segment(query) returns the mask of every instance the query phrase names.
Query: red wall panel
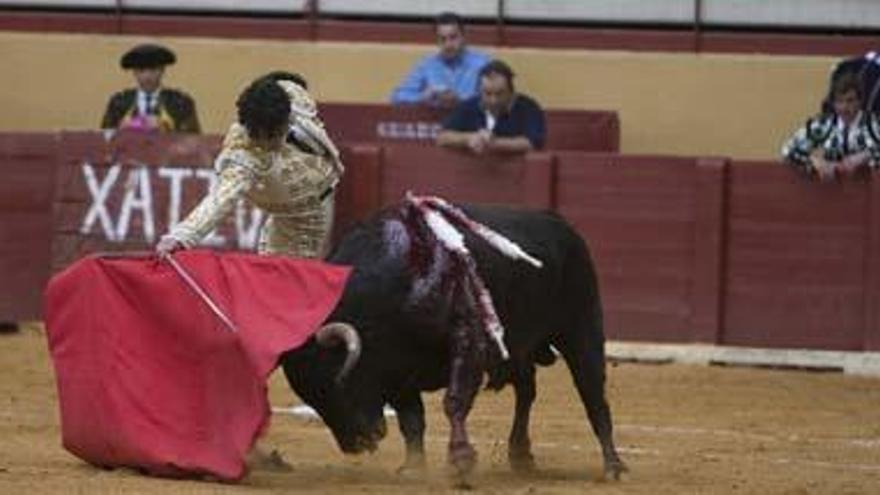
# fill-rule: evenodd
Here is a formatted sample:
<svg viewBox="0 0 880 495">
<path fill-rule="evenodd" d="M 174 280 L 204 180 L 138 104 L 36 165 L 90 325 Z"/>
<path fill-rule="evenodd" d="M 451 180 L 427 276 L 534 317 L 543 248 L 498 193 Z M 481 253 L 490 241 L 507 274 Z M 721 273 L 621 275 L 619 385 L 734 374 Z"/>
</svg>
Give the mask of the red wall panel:
<svg viewBox="0 0 880 495">
<path fill-rule="evenodd" d="M 420 195 L 436 195 L 454 201 L 522 205 L 540 208 L 552 208 L 551 192 L 553 172 L 553 159 L 551 155 L 536 153 L 525 157 L 504 155 L 475 156 L 469 153 L 410 145 L 385 146 L 382 169 L 381 202 L 384 206 L 399 201 L 408 190 Z"/>
<path fill-rule="evenodd" d="M 382 150 L 378 146 L 366 144 L 355 144 L 340 146 L 342 160 L 345 167 L 345 173 L 336 191 L 335 200 L 335 213 L 333 239 L 337 238 L 356 222 L 363 219 L 380 206 L 380 188 L 382 168 Z"/>
<path fill-rule="evenodd" d="M 171 183 L 162 170 L 179 170 L 187 175 L 180 180 L 179 195 L 174 195 L 179 218 L 183 218 L 208 190 L 208 180 L 195 175 L 197 169 L 210 169 L 220 141 L 218 136 L 171 136 L 154 134 L 120 133 L 108 141 L 100 132 L 61 133 L 59 157 L 55 165 L 55 188 L 53 212 L 52 271 L 59 270 L 85 254 L 96 251 L 150 250 L 160 236 L 167 231 L 172 200 Z M 238 239 L 228 220 L 218 231 L 226 242 L 216 247 L 236 248 Z M 89 216 L 100 207 L 106 214 L 107 227 L 98 216 L 88 222 Z M 126 197 L 133 193 L 137 203 L 124 214 Z M 118 174 L 114 180 L 110 174 L 113 167 L 118 168 Z M 142 177 L 149 181 L 143 190 L 139 181 Z M 99 197 L 101 188 L 107 188 L 104 197 Z M 127 219 L 127 228 L 122 228 L 123 218 Z M 92 175 L 92 185 L 87 178 L 87 173 Z M 143 168 L 145 175 L 138 174 Z"/>
<path fill-rule="evenodd" d="M 50 250 L 48 242 L 51 229 L 52 172 L 56 154 L 57 136 L 53 134 L 33 134 L 14 133 L 0 135 L 0 169 L 3 179 L 0 183 L 0 281 L 0 321 L 14 321 L 34 318 L 41 314 L 43 288 L 49 275 L 49 262 Z"/>
<path fill-rule="evenodd" d="M 727 182 L 729 163 L 726 159 L 714 158 L 697 159 L 695 191 L 695 220 L 693 244 L 693 262 L 694 278 L 691 289 L 692 314 L 691 327 L 691 334 L 694 341 L 710 343 L 718 343 L 722 332 L 724 312 L 724 301 L 723 297 L 726 272 L 727 238 L 728 191 Z"/>
<path fill-rule="evenodd" d="M 446 112 L 421 106 L 403 105 L 399 106 L 368 104 L 326 103 L 320 105 L 321 116 L 336 141 L 345 142 L 379 142 L 391 144 L 416 143 L 434 146 L 434 139 Z M 548 133 L 545 148 L 551 150 L 618 151 L 620 143 L 620 128 L 619 117 L 615 111 L 592 110 L 545 110 Z"/>
<path fill-rule="evenodd" d="M 560 153 L 557 158 L 556 202 L 558 211 L 572 223 L 588 241 L 598 269 L 606 316 L 606 330 L 611 338 L 662 341 L 689 341 L 692 315 L 691 290 L 693 275 L 692 257 L 695 219 L 695 158 L 624 156 L 600 154 Z"/>
<path fill-rule="evenodd" d="M 776 163 L 735 163 L 731 168 L 730 181 L 727 278 L 723 343 L 762 347 L 791 347 L 793 343 L 804 348 L 853 350 L 862 349 L 865 318 L 866 215 L 869 211 L 869 186 L 865 183 L 819 183 L 806 181 L 784 166 Z"/>
<path fill-rule="evenodd" d="M 586 237 L 592 250 L 602 288 L 609 338 L 663 342 L 703 342 L 746 346 L 880 351 L 880 182 L 817 183 L 807 181 L 779 163 L 730 163 L 724 159 L 642 156 L 576 152 L 485 157 L 420 145 L 342 144 L 347 172 L 337 192 L 337 233 L 379 207 L 399 201 L 406 190 L 469 202 L 500 203 L 558 210 Z M 173 197 L 177 197 L 179 214 L 184 216 L 207 191 L 206 173 L 219 146 L 219 137 L 180 137 L 122 134 L 107 142 L 101 133 L 63 133 L 59 135 L 0 134 L 0 161 L 5 179 L 0 186 L 0 320 L 39 318 L 41 294 L 48 275 L 87 252 L 148 249 L 167 228 Z M 218 229 L 220 249 L 240 249 L 255 229 L 247 206 Z M 121 227 L 125 200 L 140 187 L 138 180 L 149 181 L 149 201 L 131 208 L 127 230 Z M 106 229 L 100 218 L 86 219 L 99 203 L 106 211 Z M 180 173 L 179 194 L 173 193 L 167 173 Z M 96 188 L 107 186 L 106 196 L 98 200 Z M 118 178 L 110 180 L 111 167 L 117 167 Z M 146 239 L 149 224 L 155 238 Z"/>
</svg>

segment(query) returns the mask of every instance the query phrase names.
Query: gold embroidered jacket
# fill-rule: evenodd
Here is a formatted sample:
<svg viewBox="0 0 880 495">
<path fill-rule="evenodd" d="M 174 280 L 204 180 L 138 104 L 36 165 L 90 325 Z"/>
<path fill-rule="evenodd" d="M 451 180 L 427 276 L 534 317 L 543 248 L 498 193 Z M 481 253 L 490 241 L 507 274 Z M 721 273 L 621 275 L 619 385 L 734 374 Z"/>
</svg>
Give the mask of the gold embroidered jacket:
<svg viewBox="0 0 880 495">
<path fill-rule="evenodd" d="M 252 145 L 243 126 L 234 123 L 226 136 L 222 150 L 214 163 L 219 180 L 216 186 L 182 222 L 173 227 L 169 235 L 188 247 L 192 247 L 208 234 L 235 206 L 238 199 L 244 197 L 269 215 L 261 230 L 258 252 L 268 254 L 282 254 L 303 257 L 319 257 L 323 252 L 332 223 L 333 207 L 333 189 L 340 178 L 333 161 L 327 157 L 302 152 L 287 143 L 273 151 L 262 150 Z"/>
<path fill-rule="evenodd" d="M 269 215 L 261 229 L 258 251 L 265 254 L 282 254 L 303 257 L 318 257 L 323 254 L 332 225 L 334 189 L 343 172 L 338 150 L 330 139 L 318 117 L 315 103 L 304 89 L 288 81 L 278 81 L 291 101 L 290 133 L 298 135 L 311 152 L 307 152 L 288 143 L 275 150 L 262 149 L 254 144 L 241 124 L 233 123 L 225 137 L 222 149 L 215 161 L 215 169 L 219 177 L 217 185 L 183 221 L 171 229 L 168 235 L 190 248 L 208 234 L 235 206 L 239 198 L 244 197 Z"/>
</svg>

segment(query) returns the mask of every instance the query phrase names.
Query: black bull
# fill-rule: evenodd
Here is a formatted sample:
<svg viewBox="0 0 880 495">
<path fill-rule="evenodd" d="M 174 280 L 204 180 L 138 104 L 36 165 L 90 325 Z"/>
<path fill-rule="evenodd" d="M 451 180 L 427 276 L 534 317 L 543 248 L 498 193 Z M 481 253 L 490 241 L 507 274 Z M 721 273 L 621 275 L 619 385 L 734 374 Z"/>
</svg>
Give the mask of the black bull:
<svg viewBox="0 0 880 495">
<path fill-rule="evenodd" d="M 485 373 L 489 376 L 488 387 L 498 389 L 509 383 L 514 386 L 516 406 L 507 455 L 514 469 L 533 468 L 528 427 L 530 410 L 536 395 L 535 364 L 551 364 L 555 358 L 549 346 L 554 345 L 566 362 L 593 429 L 601 445 L 606 476 L 617 478 L 626 469 L 613 446 L 611 414 L 604 393 L 605 363 L 602 312 L 595 273 L 584 241 L 565 221 L 553 213 L 490 207 L 461 207 L 469 216 L 501 233 L 544 263 L 543 269 L 506 257 L 470 233 L 465 240 L 505 328 L 505 341 L 511 358 L 503 362 L 482 328 L 469 325 L 468 304 L 459 304 L 466 295 L 455 282 L 434 281 L 434 290 L 420 289 L 414 267 L 426 253 L 419 253 L 418 239 L 404 234 L 401 210 L 390 209 L 348 232 L 327 259 L 331 262 L 355 267 L 341 300 L 327 321 L 348 323 L 355 328 L 361 347 L 359 358 L 342 381 L 335 379 L 347 356 L 343 348 L 326 345 L 320 337 L 281 358 L 285 374 L 295 392 L 321 415 L 345 453 L 373 450 L 386 432 L 382 406 L 389 404 L 395 409 L 407 449 L 405 469 L 424 466 L 424 406 L 419 392 L 447 387 L 443 407 L 451 425 L 449 460 L 462 474 L 470 471 L 477 457 L 467 438 L 465 422 Z"/>
</svg>

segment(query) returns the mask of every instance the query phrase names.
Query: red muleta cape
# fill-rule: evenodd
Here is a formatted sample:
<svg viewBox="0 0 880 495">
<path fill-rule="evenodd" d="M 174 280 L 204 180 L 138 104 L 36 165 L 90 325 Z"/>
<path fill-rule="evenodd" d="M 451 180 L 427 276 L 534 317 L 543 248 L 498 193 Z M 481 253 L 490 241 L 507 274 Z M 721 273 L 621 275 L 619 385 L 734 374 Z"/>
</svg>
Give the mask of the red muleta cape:
<svg viewBox="0 0 880 495">
<path fill-rule="evenodd" d="M 85 257 L 51 279 L 46 292 L 45 311 L 49 347 L 57 375 L 63 447 L 87 462 L 103 467 L 131 467 L 161 476 L 188 476 L 209 474 L 224 480 L 239 480 L 246 472 L 244 457 L 266 425 L 270 415 L 266 381 L 282 353 L 301 346 L 320 326 L 340 299 L 350 269 L 310 260 L 194 250 L 181 252 L 173 256 L 237 326 L 237 333 L 229 330 L 168 263 L 153 257 Z"/>
</svg>

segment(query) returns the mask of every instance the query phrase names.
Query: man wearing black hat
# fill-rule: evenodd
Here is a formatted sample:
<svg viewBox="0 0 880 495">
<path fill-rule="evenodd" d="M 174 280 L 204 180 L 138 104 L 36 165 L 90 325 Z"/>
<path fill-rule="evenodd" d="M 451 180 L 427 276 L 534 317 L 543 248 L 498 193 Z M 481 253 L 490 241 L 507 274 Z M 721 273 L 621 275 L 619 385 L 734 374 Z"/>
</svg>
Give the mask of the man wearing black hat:
<svg viewBox="0 0 880 495">
<path fill-rule="evenodd" d="M 187 94 L 181 91 L 162 87 L 161 82 L 165 67 L 175 63 L 176 57 L 172 51 L 162 46 L 154 44 L 142 44 L 133 48 L 123 55 L 120 64 L 123 69 L 132 69 L 138 87 L 124 90 L 113 95 L 108 103 L 100 126 L 105 129 L 120 129 L 155 130 L 167 132 L 200 133 L 200 127 L 196 112 L 194 100 Z"/>
</svg>

